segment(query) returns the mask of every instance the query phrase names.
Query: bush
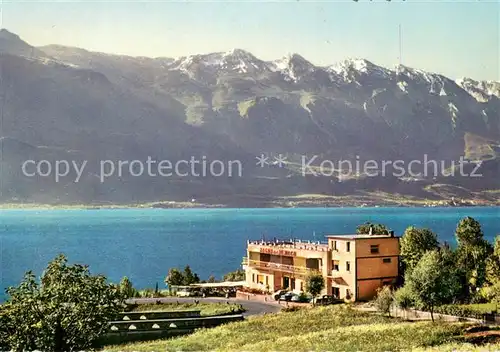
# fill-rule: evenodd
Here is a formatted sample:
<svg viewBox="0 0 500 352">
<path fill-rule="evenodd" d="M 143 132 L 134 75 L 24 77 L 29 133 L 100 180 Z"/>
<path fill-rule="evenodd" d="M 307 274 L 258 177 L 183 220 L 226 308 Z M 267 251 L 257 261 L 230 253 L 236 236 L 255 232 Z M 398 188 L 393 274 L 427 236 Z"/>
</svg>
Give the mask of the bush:
<svg viewBox="0 0 500 352">
<path fill-rule="evenodd" d="M 244 287 L 243 287 L 239 290 L 242 292 L 253 294 L 266 294 L 266 292 L 264 290 L 260 289 Z"/>
<path fill-rule="evenodd" d="M 290 307 L 286 307 L 282 308 L 281 312 L 294 312 L 298 311 L 302 309 L 302 307 L 296 306 L 292 306 Z"/>
<path fill-rule="evenodd" d="M 310 302 L 310 298 L 306 293 L 302 292 L 301 292 L 298 297 L 299 302 L 302 303 L 306 303 Z"/>
<path fill-rule="evenodd" d="M 472 309 L 464 306 L 456 305 L 443 305 L 441 306 L 435 307 L 435 312 L 438 313 L 455 316 L 467 318 L 483 319 L 483 314 Z"/>
</svg>

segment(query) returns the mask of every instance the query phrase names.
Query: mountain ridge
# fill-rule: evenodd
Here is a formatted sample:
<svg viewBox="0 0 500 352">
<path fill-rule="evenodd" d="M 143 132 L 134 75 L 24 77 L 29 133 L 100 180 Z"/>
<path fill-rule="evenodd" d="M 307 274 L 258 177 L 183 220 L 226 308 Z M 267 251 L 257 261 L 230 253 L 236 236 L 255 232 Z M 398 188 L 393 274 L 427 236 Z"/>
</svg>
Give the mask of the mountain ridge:
<svg viewBox="0 0 500 352">
<path fill-rule="evenodd" d="M 387 69 L 364 59 L 346 59 L 335 65 L 317 66 L 298 54 L 290 54 L 273 61 L 265 61 L 242 49 L 172 58 L 135 57 L 94 52 L 79 48 L 51 45 L 31 49 L 20 37 L 0 31 L 0 65 L 2 69 L 2 102 L 5 118 L 2 135 L 10 138 L 1 141 L 7 146 L 5 160 L 9 160 L 2 201 L 11 202 L 13 198 L 36 202 L 109 202 L 126 203 L 171 200 L 183 202 L 206 198 L 215 204 L 230 203 L 229 195 L 245 194 L 249 204 L 254 197 L 267 197 L 268 201 L 303 194 L 340 194 L 354 199 L 367 192 L 399 192 L 408 197 L 441 199 L 425 189 L 436 183 L 453 185 L 449 189 L 468 188 L 472 197 L 490 199 L 486 191 L 500 188 L 493 171 L 497 165 L 500 142 L 500 83 L 467 79 L 453 80 L 442 75 L 403 66 Z M 95 164 L 104 158 L 145 160 L 149 155 L 159 160 L 166 158 L 171 160 L 204 154 L 220 160 L 237 159 L 245 162 L 245 174 L 240 178 L 214 178 L 180 177 L 176 179 L 120 177 L 109 178 L 106 183 L 95 182 L 98 169 L 89 170 L 82 184 L 65 186 L 43 179 L 28 179 L 19 174 L 19 163 L 28 158 L 71 158 L 70 150 L 78 151 L 80 159 L 87 158 Z M 355 175 L 341 179 L 338 169 L 326 177 L 304 177 L 297 167 L 303 155 L 317 155 L 320 160 L 421 160 L 424 155 L 443 161 L 459 160 L 463 156 L 475 161 L 488 160 L 486 178 L 475 180 L 462 177 L 427 177 L 415 183 L 396 177 L 370 177 Z M 259 168 L 254 157 L 263 154 L 286 155 L 289 163 L 283 168 Z M 49 149 L 27 149 L 18 143 L 49 146 Z M 245 206 L 245 199 L 237 204 Z"/>
</svg>

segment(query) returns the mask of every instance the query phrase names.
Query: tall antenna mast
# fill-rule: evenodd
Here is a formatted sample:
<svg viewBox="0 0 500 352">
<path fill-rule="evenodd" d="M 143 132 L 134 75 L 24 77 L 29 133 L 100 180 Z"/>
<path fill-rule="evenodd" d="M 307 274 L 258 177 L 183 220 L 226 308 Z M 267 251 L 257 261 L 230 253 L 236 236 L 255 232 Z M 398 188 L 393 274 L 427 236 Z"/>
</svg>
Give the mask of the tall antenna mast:
<svg viewBox="0 0 500 352">
<path fill-rule="evenodd" d="M 402 28 L 400 23 L 399 25 L 399 64 L 401 67 L 402 63 Z"/>
</svg>

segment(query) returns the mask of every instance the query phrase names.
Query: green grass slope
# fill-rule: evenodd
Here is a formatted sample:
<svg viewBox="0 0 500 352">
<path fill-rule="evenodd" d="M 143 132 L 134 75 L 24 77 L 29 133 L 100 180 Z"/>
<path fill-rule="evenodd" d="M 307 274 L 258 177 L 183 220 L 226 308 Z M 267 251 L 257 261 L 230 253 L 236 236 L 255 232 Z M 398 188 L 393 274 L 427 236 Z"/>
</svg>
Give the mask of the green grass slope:
<svg viewBox="0 0 500 352">
<path fill-rule="evenodd" d="M 399 320 L 354 310 L 344 306 L 334 307 L 323 307 L 251 318 L 243 322 L 234 323 L 212 329 L 201 330 L 191 335 L 173 339 L 108 347 L 106 351 L 248 351 L 397 351 L 418 349 L 423 350 L 429 349 L 450 351 L 455 350 L 500 350 L 500 344 L 477 346 L 461 343 L 464 324 L 421 322 L 403 322 Z"/>
</svg>

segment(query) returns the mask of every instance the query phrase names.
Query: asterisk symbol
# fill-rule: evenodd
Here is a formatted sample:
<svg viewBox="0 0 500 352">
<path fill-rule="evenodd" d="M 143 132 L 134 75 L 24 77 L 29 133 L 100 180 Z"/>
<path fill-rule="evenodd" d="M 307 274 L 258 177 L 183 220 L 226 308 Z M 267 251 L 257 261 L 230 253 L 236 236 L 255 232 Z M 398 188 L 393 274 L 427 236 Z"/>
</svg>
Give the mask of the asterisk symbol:
<svg viewBox="0 0 500 352">
<path fill-rule="evenodd" d="M 281 154 L 279 154 L 278 157 L 274 157 L 275 161 L 274 163 L 278 165 L 280 168 L 287 164 L 286 158 L 287 160 L 287 158 Z"/>
<path fill-rule="evenodd" d="M 260 166 L 261 168 L 268 164 L 268 156 L 267 158 L 264 154 L 260 154 L 262 155 L 256 157 L 257 161 L 256 165 Z"/>
</svg>

